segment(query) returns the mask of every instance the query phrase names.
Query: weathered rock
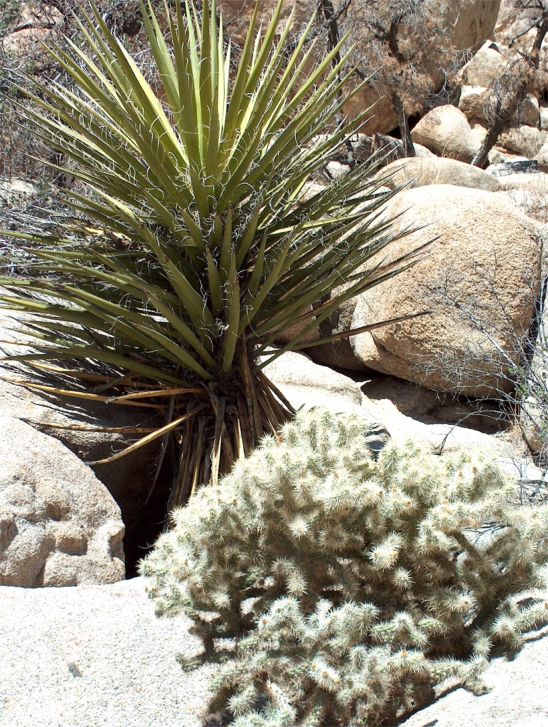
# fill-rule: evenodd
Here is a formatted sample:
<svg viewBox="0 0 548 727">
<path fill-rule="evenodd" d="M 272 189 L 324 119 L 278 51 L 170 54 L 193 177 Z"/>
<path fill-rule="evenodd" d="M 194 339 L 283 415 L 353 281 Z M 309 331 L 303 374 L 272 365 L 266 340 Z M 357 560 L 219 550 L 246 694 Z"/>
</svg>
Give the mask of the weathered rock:
<svg viewBox="0 0 548 727">
<path fill-rule="evenodd" d="M 40 44 L 46 41 L 53 31 L 61 26 L 63 22 L 63 16 L 58 8 L 45 4 L 40 4 L 39 10 L 33 3 L 23 3 L 21 7 L 18 19 L 9 29 L 2 42 L 4 52 L 22 58 L 33 52 L 34 56 L 40 57 Z"/>
<path fill-rule="evenodd" d="M 307 349 L 307 354 L 315 361 L 333 367 L 350 371 L 363 371 L 363 364 L 356 356 L 348 338 L 342 338 L 333 342 L 312 347 Z M 347 331 L 351 329 L 353 315 L 356 304 L 356 299 L 352 298 L 341 305 L 329 318 L 320 324 L 319 331 L 321 338 L 327 337 Z M 341 289 L 336 289 L 335 293 Z"/>
<path fill-rule="evenodd" d="M 364 396 L 363 408 L 367 415 L 384 426 L 396 444 L 402 444 L 411 441 L 418 446 L 427 448 L 440 454 L 446 454 L 462 450 L 468 452 L 475 449 L 500 462 L 515 460 L 532 464 L 523 451 L 506 440 L 479 430 L 458 424 L 425 422 L 413 415 L 404 415 L 390 399 L 374 399 Z"/>
<path fill-rule="evenodd" d="M 193 672 L 183 672 L 176 658 L 179 653 L 189 656 L 202 652 L 199 640 L 190 633 L 190 622 L 183 616 L 159 618 L 154 615 L 154 603 L 146 596 L 143 579 L 138 578 L 107 586 L 85 586 L 57 589 L 0 588 L 0 621 L 3 627 L 0 648 L 0 727 L 180 727 L 202 727 L 202 714 L 209 697 L 209 684 L 219 665 L 206 665 Z M 30 694 L 37 695 L 37 699 L 29 699 Z"/>
<path fill-rule="evenodd" d="M 432 10 L 445 14 L 448 19 L 453 17 L 451 39 L 453 46 L 459 50 L 477 48 L 486 40 L 490 38 L 497 21 L 500 5 L 500 0 L 453 0 L 442 2 L 435 1 Z"/>
<path fill-rule="evenodd" d="M 511 153 L 498 146 L 494 146 L 488 153 L 488 161 L 491 166 L 509 163 L 520 162 L 525 162 L 529 161 L 526 157 Z M 490 171 L 490 167 L 488 167 L 486 171 Z"/>
<path fill-rule="evenodd" d="M 447 159 L 433 156 L 425 159 L 410 158 L 394 161 L 375 175 L 379 180 L 389 177 L 384 183 L 390 190 L 406 184 L 409 188 L 440 184 L 451 184 L 457 186 L 469 187 L 489 191 L 498 191 L 499 183 L 495 178 L 479 168 L 451 159 Z"/>
<path fill-rule="evenodd" d="M 485 126 L 481 123 L 477 121 L 471 121 L 471 127 L 472 135 L 471 135 L 473 147 L 479 149 L 481 146 L 487 134 L 487 130 Z"/>
<path fill-rule="evenodd" d="M 490 89 L 480 86 L 463 85 L 459 102 L 459 108 L 466 115 L 470 122 L 474 121 L 478 121 L 485 126 L 489 125 L 487 118 L 487 109 L 489 106 L 491 95 Z M 539 123 L 540 111 L 539 106 L 539 102 L 533 94 L 528 94 L 520 106 L 518 119 L 520 123 L 528 126 L 537 127 Z"/>
<path fill-rule="evenodd" d="M 452 105 L 448 105 L 435 108 L 426 114 L 413 129 L 412 134 L 413 140 L 425 146 L 439 156 L 447 157 L 465 162 L 470 162 L 480 147 L 482 139 L 478 132 L 474 133 L 464 113 Z"/>
<path fill-rule="evenodd" d="M 530 175 L 538 174 L 538 163 L 534 160 L 528 160 L 524 156 L 500 163 L 493 164 L 486 169 L 488 173 L 499 178 L 504 177 Z"/>
<path fill-rule="evenodd" d="M 511 46 L 515 54 L 524 54 L 529 55 L 533 46 L 537 30 L 532 21 L 542 4 L 535 2 L 518 3 L 514 0 L 502 0 L 493 37 L 497 41 L 507 47 Z M 548 54 L 546 45 L 544 42 L 540 52 L 539 70 L 535 72 L 531 82 L 536 94 L 540 98 L 547 87 Z"/>
<path fill-rule="evenodd" d="M 415 152 L 415 158 L 419 159 L 430 158 L 436 157 L 436 155 L 426 147 L 418 143 L 414 143 L 413 145 Z"/>
<path fill-rule="evenodd" d="M 530 17 L 528 13 L 521 12 L 524 9 L 517 6 L 515 0 L 502 0 L 493 35 L 496 41 L 507 46 L 513 41 L 515 44 L 518 39 L 517 36 L 525 31 L 530 30 L 528 21 Z"/>
<path fill-rule="evenodd" d="M 301 353 L 288 352 L 283 354 L 262 370 L 295 408 L 303 407 L 307 409 L 314 406 L 321 406 L 334 411 L 351 411 L 361 407 L 362 395 L 358 384 L 348 377 L 329 368 L 315 363 L 307 356 Z"/>
<path fill-rule="evenodd" d="M 398 124 L 398 119 L 396 111 L 391 100 L 381 86 L 370 85 L 363 88 L 363 91 L 358 92 L 351 97 L 346 103 L 344 107 L 344 113 L 350 118 L 355 117 L 369 107 L 371 111 L 361 128 L 362 133 L 369 135 L 377 132 L 386 133 L 390 132 L 397 128 Z"/>
<path fill-rule="evenodd" d="M 387 215 L 392 216 L 404 213 L 395 223 L 396 230 L 419 224 L 421 229 L 393 244 L 388 256 L 393 259 L 427 242 L 432 241 L 420 262 L 387 282 L 359 295 L 352 321 L 355 328 L 404 315 L 426 314 L 416 318 L 352 337 L 351 344 L 364 366 L 412 381 L 433 389 L 481 396 L 509 390 L 513 386 L 510 370 L 519 360 L 519 342 L 531 323 L 540 284 L 541 241 L 538 225 L 517 211 L 510 203 L 494 193 L 445 185 L 437 185 L 401 192 L 388 204 Z"/>
<path fill-rule="evenodd" d="M 0 411 L 5 415 L 24 420 L 60 441 L 86 463 L 102 460 L 132 444 L 142 435 L 131 434 L 135 427 L 153 427 L 161 424 L 149 410 L 51 395 L 17 385 L 13 381 L 26 381 L 33 377 L 21 367 L 12 370 L 0 366 Z M 154 474 L 158 443 L 154 442 L 108 464 L 91 465 L 95 474 L 106 487 L 121 509 L 126 529 L 125 551 L 129 563 L 138 556 L 131 553 L 133 540 L 142 530 L 143 523 L 150 523 L 152 512 L 165 493 L 165 487 L 157 485 L 153 498 L 146 503 Z M 0 334 L 2 350 L 7 353 L 21 353 L 24 348 L 7 342 L 24 340 L 20 332 L 23 315 L 0 311 Z M 48 376 L 39 380 L 43 385 L 60 385 L 57 381 Z M 155 513 L 154 518 L 161 521 L 161 514 Z"/>
<path fill-rule="evenodd" d="M 494 659 L 485 672 L 483 680 L 488 689 L 487 693 L 480 696 L 461 688 L 450 691 L 432 705 L 420 711 L 401 723 L 401 727 L 462 727 L 463 723 L 468 727 L 548 727 L 548 713 L 545 696 L 545 677 L 548 666 L 548 637 L 530 641 L 511 661 L 504 658 Z"/>
<path fill-rule="evenodd" d="M 280 332 L 279 336 L 276 342 L 279 345 L 291 342 L 298 336 L 310 325 L 311 321 L 307 320 L 302 321 L 297 320 Z M 301 340 L 300 343 L 310 343 L 318 340 L 320 336 L 319 328 L 316 324 L 307 332 Z M 309 306 L 307 310 L 311 311 L 311 306 Z"/>
<path fill-rule="evenodd" d="M 505 196 L 522 212 L 542 224 L 548 223 L 548 174 L 542 172 L 527 174 L 514 174 L 497 177 L 502 191 L 500 196 Z"/>
<path fill-rule="evenodd" d="M 330 178 L 334 179 L 338 179 L 345 176 L 349 173 L 350 169 L 350 165 L 343 164 L 337 161 L 332 161 L 327 164 L 326 170 Z"/>
<path fill-rule="evenodd" d="M 523 125 L 516 128 L 512 128 L 501 134 L 499 138 L 498 144 L 505 149 L 524 156 L 530 159 L 534 159 L 540 151 L 543 145 L 548 139 L 548 132 L 540 129 Z"/>
<path fill-rule="evenodd" d="M 432 390 L 402 379 L 376 373 L 360 386 L 366 399 L 376 401 L 388 400 L 400 413 L 425 424 L 439 424 L 463 426 L 488 434 L 493 434 L 505 431 L 507 426 L 502 407 L 498 410 L 495 402 L 470 399 Z"/>
<path fill-rule="evenodd" d="M 545 473 L 534 464 L 526 444 L 519 431 L 505 430 L 493 433 L 484 430 L 494 423 L 479 415 L 471 416 L 471 407 L 454 403 L 444 407 L 433 404 L 431 394 L 434 392 L 427 392 L 426 398 L 444 421 L 435 421 L 435 417 L 417 414 L 424 406 L 424 401 L 416 402 L 412 413 L 406 414 L 401 411 L 401 396 L 399 403 L 391 398 L 370 397 L 366 394 L 363 399 L 363 408 L 368 418 L 380 424 L 396 444 L 404 444 L 410 441 L 416 446 L 442 456 L 457 452 L 470 453 L 474 451 L 493 460 L 501 470 L 516 482 L 516 492 L 528 497 L 531 492 L 531 484 L 545 481 Z M 361 390 L 376 392 L 365 383 Z M 418 387 L 423 393 L 427 390 Z M 426 410 L 431 411 L 427 405 Z"/>
<path fill-rule="evenodd" d="M 358 134 L 350 139 L 349 142 L 352 148 L 352 161 L 358 163 L 366 161 L 372 156 L 382 157 L 382 161 L 385 165 L 397 159 L 406 158 L 406 154 L 402 140 L 387 135 L 376 133 L 372 136 L 368 136 L 364 134 Z M 414 144 L 415 155 L 417 158 L 430 157 L 434 156 L 433 152 L 420 144 Z M 346 147 L 344 151 L 348 159 L 348 150 Z"/>
<path fill-rule="evenodd" d="M 489 96 L 488 90 L 483 86 L 474 86 L 466 85 L 462 85 L 459 102 L 459 108 L 466 116 L 469 121 L 476 120 L 485 122 L 485 105 Z"/>
<path fill-rule="evenodd" d="M 501 190 L 533 190 L 543 192 L 548 191 L 548 174 L 541 172 L 534 172 L 532 173 L 519 173 L 497 176 Z"/>
<path fill-rule="evenodd" d="M 456 398 L 450 395 L 428 389 L 414 383 L 388 375 L 376 374 L 361 385 L 361 389 L 366 399 L 372 402 L 387 400 L 392 405 L 402 414 L 426 423 L 439 423 L 439 419 L 433 414 L 440 409 L 447 400 L 451 407 Z M 447 423 L 452 420 L 444 414 L 441 421 Z M 457 423 L 458 419 L 453 422 Z"/>
<path fill-rule="evenodd" d="M 541 315 L 532 358 L 528 369 L 522 369 L 524 378 L 520 387 L 522 394 L 520 413 L 520 425 L 524 436 L 533 453 L 539 456 L 544 465 L 548 464 L 548 306 L 545 299 L 544 308 Z"/>
<path fill-rule="evenodd" d="M 31 422 L 41 430 L 58 439 L 84 462 L 94 462 L 104 459 L 135 442 L 138 436 L 131 434 L 131 428 L 153 426 L 156 420 L 146 410 L 130 409 L 89 402 L 83 404 L 77 400 L 45 395 L 0 379 L 0 409 L 3 414 Z M 91 465 L 95 474 L 107 488 L 120 507 L 127 528 L 131 530 L 142 518 L 144 505 L 150 486 L 153 471 L 156 448 L 154 443 L 110 464 Z"/>
<path fill-rule="evenodd" d="M 309 190 L 316 191 L 316 187 L 324 187 L 333 180 L 346 175 L 355 164 L 371 162 L 371 158 L 374 158 L 373 168 L 378 168 L 398 159 L 407 158 L 402 141 L 384 134 L 375 134 L 371 136 L 359 133 L 344 142 L 336 151 L 332 159 L 326 166 L 317 168 L 311 176 L 312 183 L 307 185 L 303 191 L 302 198 L 308 198 L 311 194 Z M 420 144 L 415 144 L 415 158 L 436 157 L 432 152 Z M 317 143 L 327 142 L 327 135 L 319 135 L 313 140 Z"/>
<path fill-rule="evenodd" d="M 545 141 L 537 154 L 535 158 L 538 164 L 539 170 L 542 172 L 548 172 L 548 142 Z"/>
<path fill-rule="evenodd" d="M 548 130 L 548 107 L 542 106 L 544 107 L 540 107 L 540 128 L 543 130 Z"/>
<path fill-rule="evenodd" d="M 505 197 L 511 201 L 522 213 L 529 216 L 542 224 L 548 223 L 548 189 L 544 190 L 537 188 L 525 188 L 516 188 L 501 192 L 500 195 Z"/>
<path fill-rule="evenodd" d="M 315 182 L 313 181 L 306 184 L 303 188 L 301 195 L 301 199 L 306 201 L 318 194 L 325 189 L 326 185 Z"/>
<path fill-rule="evenodd" d="M 25 203 L 37 194 L 37 189 L 27 181 L 20 179 L 5 180 L 0 180 L 0 203 L 4 206 L 17 206 Z"/>
<path fill-rule="evenodd" d="M 3 416 L 0 420 L 0 585 L 26 586 L 68 586 L 83 583 L 111 583 L 125 578 L 122 542 L 124 531 L 119 508 L 92 471 L 61 443 L 18 420 Z"/>
<path fill-rule="evenodd" d="M 540 124 L 540 107 L 538 99 L 533 94 L 529 93 L 525 98 L 520 107 L 518 114 L 521 123 L 533 127 L 538 127 Z"/>
<path fill-rule="evenodd" d="M 461 74 L 464 83 L 469 86 L 482 87 L 486 88 L 501 75 L 506 66 L 506 60 L 504 56 L 492 41 L 487 41 L 463 68 Z"/>
</svg>

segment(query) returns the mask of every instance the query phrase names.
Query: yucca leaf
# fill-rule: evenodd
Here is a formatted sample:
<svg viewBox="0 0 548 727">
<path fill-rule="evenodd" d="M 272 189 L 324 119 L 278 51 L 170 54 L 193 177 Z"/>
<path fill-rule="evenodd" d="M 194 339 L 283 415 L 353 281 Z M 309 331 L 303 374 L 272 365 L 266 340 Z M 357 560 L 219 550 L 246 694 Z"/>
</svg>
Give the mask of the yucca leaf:
<svg viewBox="0 0 548 727">
<path fill-rule="evenodd" d="M 197 327 L 206 327 L 213 324 L 213 317 L 205 305 L 202 297 L 198 291 L 194 289 L 183 272 L 175 265 L 154 235 L 132 210 L 120 201 L 105 194 L 102 195 L 123 220 L 141 236 L 142 242 L 147 244 L 153 252 L 158 262 L 164 269 L 171 284 L 188 312 L 191 319 Z"/>
<path fill-rule="evenodd" d="M 222 285 L 220 276 L 216 264 L 210 251 L 207 250 L 208 280 L 213 315 L 216 317 L 221 313 L 222 307 Z"/>
<path fill-rule="evenodd" d="M 179 363 L 206 380 L 211 377 L 207 370 L 191 355 L 171 338 L 164 334 L 150 317 L 137 314 L 121 306 L 112 303 L 103 296 L 97 296 L 79 289 L 75 290 L 67 286 L 66 290 L 73 291 L 76 295 L 72 299 L 98 318 L 103 318 L 110 325 L 111 329 L 127 338 L 138 341 L 145 349 L 154 350 L 160 346 L 164 356 L 171 359 L 174 364 Z M 126 324 L 126 320 L 130 321 L 131 325 Z M 106 315 L 102 315 L 103 310 Z"/>
<path fill-rule="evenodd" d="M 202 118 L 203 146 L 201 162 L 203 167 L 205 179 L 209 176 L 208 156 L 211 163 L 211 155 L 215 154 L 209 143 L 215 148 L 219 140 L 215 138 L 215 131 L 212 127 L 213 121 L 212 117 L 217 106 L 216 99 L 216 83 L 215 70 L 216 64 L 214 55 L 217 49 L 217 43 L 212 44 L 211 33 L 217 34 L 215 5 L 210 8 L 208 3 L 204 3 L 202 10 L 202 18 L 200 34 L 199 90 L 201 102 Z M 200 22 L 195 18 L 196 25 Z"/>
<path fill-rule="evenodd" d="M 158 98 L 151 88 L 131 56 L 110 30 L 99 11 L 92 4 L 92 11 L 106 44 L 102 44 L 105 50 L 103 57 L 108 65 L 108 77 L 120 95 L 120 99 L 124 99 L 129 116 L 132 116 L 132 110 L 133 104 L 142 113 L 147 124 L 158 140 L 158 150 L 165 149 L 171 151 L 177 159 L 181 155 L 181 150 L 171 125 Z M 99 37 L 98 31 L 93 30 L 95 38 Z M 128 94 L 130 103 L 128 108 Z M 111 56 L 114 62 L 110 61 Z"/>
<path fill-rule="evenodd" d="M 175 387 L 136 392 L 119 396 L 112 397 L 111 401 L 122 402 L 120 401 L 139 400 L 148 398 L 169 397 L 177 395 L 204 395 L 204 389 L 190 386 L 186 387 Z"/>
<path fill-rule="evenodd" d="M 255 209 L 251 214 L 251 216 L 247 223 L 247 226 L 242 237 L 238 242 L 236 257 L 236 266 L 239 270 L 243 265 L 252 244 L 255 240 L 258 225 L 261 218 L 262 206 L 262 200 L 258 199 Z"/>
<path fill-rule="evenodd" d="M 256 256 L 247 287 L 252 300 L 256 295 L 259 284 L 263 276 L 264 265 L 267 240 L 267 235 L 265 231 L 262 236 L 259 248 Z M 249 303 L 248 299 L 244 304 L 244 309 Z M 246 318 L 246 326 L 247 324 L 247 316 Z M 244 332 L 242 328 L 240 332 Z"/>
<path fill-rule="evenodd" d="M 237 272 L 236 256 L 232 253 L 230 264 L 228 279 L 226 285 L 226 302 L 225 307 L 227 312 L 226 316 L 227 324 L 227 328 L 224 337 L 224 346 L 222 368 L 222 372 L 227 372 L 232 368 L 233 364 L 234 355 L 239 338 L 240 304 L 240 289 Z"/>
<path fill-rule="evenodd" d="M 243 49 L 238 66 L 236 77 L 229 102 L 225 125 L 226 145 L 228 149 L 232 150 L 235 144 L 237 130 L 241 128 L 241 115 L 245 111 L 244 96 L 250 71 L 253 48 L 255 43 L 258 17 L 259 4 L 257 2 L 251 17 Z"/>
<path fill-rule="evenodd" d="M 152 53 L 153 54 L 163 88 L 172 110 L 177 109 L 181 103 L 181 99 L 178 92 L 177 72 L 167 44 L 153 9 L 152 2 L 148 0 L 146 4 L 141 3 L 141 13 Z M 164 8 L 168 17 L 170 15 L 168 6 L 164 0 Z M 180 128 L 177 129 L 181 132 Z"/>
<path fill-rule="evenodd" d="M 90 465 L 98 465 L 111 463 L 149 444 L 158 438 L 163 437 L 170 432 L 178 428 L 186 421 L 190 418 L 197 415 L 200 411 L 204 409 L 206 405 L 201 405 L 190 412 L 172 421 L 142 438 L 137 442 L 109 457 L 99 460 L 89 462 Z"/>
<path fill-rule="evenodd" d="M 220 256 L 220 271 L 225 280 L 228 274 L 234 241 L 234 231 L 233 227 L 234 217 L 232 208 L 229 208 L 226 212 L 221 251 Z"/>
<path fill-rule="evenodd" d="M 185 68 L 190 71 L 191 85 L 191 91 L 194 98 L 194 105 L 195 115 L 193 129 L 197 136 L 198 141 L 199 157 L 194 160 L 197 164 L 203 165 L 204 157 L 204 122 L 202 110 L 201 75 L 200 67 L 202 58 L 199 54 L 201 44 L 200 31 L 200 26 L 193 12 L 189 3 L 185 3 L 186 23 L 183 22 L 182 15 L 179 21 L 179 28 L 184 29 L 186 44 L 184 41 L 182 47 L 182 52 L 186 54 L 185 63 Z"/>
<path fill-rule="evenodd" d="M 128 401 L 120 402 L 113 400 L 109 397 L 84 391 L 78 391 L 70 389 L 62 389 L 58 387 L 37 384 L 23 379 L 18 379 L 6 378 L 5 380 L 11 383 L 27 388 L 58 396 L 88 400 L 106 403 L 120 404 L 126 406 L 154 409 L 158 409 L 158 405 L 141 402 Z M 48 422 L 48 428 L 62 427 L 64 425 L 59 425 Z M 135 431 L 134 428 L 127 427 L 125 428 L 119 428 L 119 431 Z M 107 430 L 101 429 L 85 428 L 84 431 L 105 431 Z M 107 431 L 116 431 L 112 429 Z M 71 424 L 69 428 L 73 428 Z"/>
<path fill-rule="evenodd" d="M 120 355 L 111 350 L 105 350 L 84 345 L 74 346 L 67 345 L 62 347 L 52 348 L 44 348 L 32 354 L 7 355 L 3 360 L 8 361 L 18 361 L 27 362 L 51 360 L 56 361 L 69 360 L 93 360 L 114 365 L 123 370 L 137 374 L 151 380 L 181 385 L 187 382 L 168 373 L 163 368 L 146 365 L 129 356 Z"/>
<path fill-rule="evenodd" d="M 255 295 L 248 294 L 244 299 L 241 309 L 245 312 L 240 331 L 243 335 L 244 329 L 250 326 L 265 300 L 267 296 L 279 280 L 281 275 L 293 240 L 289 236 L 278 253 L 269 272 Z"/>
<path fill-rule="evenodd" d="M 142 155 L 155 175 L 156 183 L 161 186 L 167 185 L 171 197 L 176 199 L 177 189 L 171 181 L 177 176 L 176 170 L 165 154 L 160 161 L 158 155 L 158 147 L 152 144 L 151 140 L 153 136 L 148 128 L 135 113 L 135 109 L 124 100 L 124 86 L 115 91 L 112 85 L 101 73 L 99 77 L 102 84 L 96 83 L 91 76 L 84 74 L 78 66 L 61 50 L 57 52 L 51 51 L 53 56 L 77 82 L 79 87 L 86 91 L 91 109 L 96 104 L 100 104 L 103 114 L 126 133 L 138 152 Z M 163 176 L 163 162 L 170 171 L 170 175 Z M 102 89 L 106 83 L 109 93 Z M 50 96 L 54 95 L 49 91 Z M 121 98 L 118 93 L 122 94 Z"/>
</svg>

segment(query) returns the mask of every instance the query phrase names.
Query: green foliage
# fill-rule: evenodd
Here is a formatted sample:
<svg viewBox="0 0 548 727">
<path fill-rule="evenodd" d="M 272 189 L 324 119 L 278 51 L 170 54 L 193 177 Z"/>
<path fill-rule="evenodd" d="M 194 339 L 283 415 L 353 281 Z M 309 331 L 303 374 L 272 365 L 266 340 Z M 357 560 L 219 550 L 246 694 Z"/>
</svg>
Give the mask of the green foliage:
<svg viewBox="0 0 548 727">
<path fill-rule="evenodd" d="M 375 458 L 365 444 L 368 425 L 361 417 L 317 411 L 301 414 L 283 428 L 279 440 L 268 436 L 249 458 L 240 460 L 218 486 L 202 490 L 186 507 L 175 512 L 173 530 L 161 536 L 142 568 L 161 614 L 187 613 L 205 648 L 205 658 L 218 658 L 222 639 L 237 637 L 236 650 L 227 649 L 210 710 L 227 710 L 238 727 L 354 727 L 395 722 L 400 715 L 432 698 L 433 688 L 450 680 L 478 688 L 478 676 L 493 648 L 518 649 L 525 632 L 547 621 L 547 605 L 538 590 L 547 583 L 548 539 L 548 507 L 514 506 L 516 485 L 487 460 L 462 454 L 442 458 L 409 445 L 398 447 L 388 443 Z"/>
<path fill-rule="evenodd" d="M 201 20 L 193 4 L 177 0 L 174 14 L 165 6 L 168 29 L 166 38 L 151 4 L 142 3 L 142 15 L 159 82 L 154 89 L 96 8 L 80 23 L 81 45 L 67 40 L 71 52 L 53 47 L 49 54 L 75 84 L 74 92 L 56 83 L 34 83 L 34 90 L 20 89 L 35 105 L 21 110 L 34 125 L 33 134 L 69 161 L 67 168 L 53 166 L 78 180 L 77 188 L 64 190 L 65 202 L 82 217 L 59 222 L 40 233 L 5 232 L 26 241 L 25 264 L 33 271 L 27 279 L 2 278 L 1 306 L 33 315 L 25 332 L 34 339 L 36 353 L 17 356 L 25 361 L 98 362 L 114 373 L 102 386 L 112 397 L 168 388 L 176 398 L 158 407 L 174 430 L 193 419 L 194 433 L 183 434 L 192 457 L 197 447 L 196 436 L 208 442 L 200 465 L 176 478 L 186 493 L 228 466 L 236 454 L 249 451 L 263 432 L 272 430 L 292 413 L 261 376 L 258 360 L 289 325 L 298 322 L 301 330 L 285 349 L 306 348 L 307 335 L 347 299 L 393 275 L 403 260 L 364 271 L 364 265 L 391 240 L 390 224 L 378 214 L 387 197 L 376 193 L 383 180 L 371 182 L 371 169 L 365 165 L 306 200 L 302 193 L 312 172 L 330 158 L 344 139 L 362 125 L 366 112 L 345 125 L 337 124 L 345 100 L 344 85 L 351 71 L 342 41 L 321 61 L 316 60 L 312 20 L 297 44 L 290 46 L 291 21 L 279 28 L 283 2 L 279 1 L 268 28 L 259 29 L 256 11 L 239 57 L 225 40 L 215 4 L 204 3 Z M 329 296 L 342 282 L 349 284 L 341 293 Z M 334 131 L 319 136 L 330 124 Z"/>
</svg>

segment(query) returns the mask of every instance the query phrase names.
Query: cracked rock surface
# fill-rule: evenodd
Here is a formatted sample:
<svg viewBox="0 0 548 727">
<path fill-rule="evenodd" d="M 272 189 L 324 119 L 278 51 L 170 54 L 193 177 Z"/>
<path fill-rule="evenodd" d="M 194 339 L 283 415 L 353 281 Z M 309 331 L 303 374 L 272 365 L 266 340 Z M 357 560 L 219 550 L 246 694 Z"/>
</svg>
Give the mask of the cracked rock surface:
<svg viewBox="0 0 548 727">
<path fill-rule="evenodd" d="M 84 583 L 112 583 L 124 578 L 125 570 L 122 539 L 125 532 L 119 507 L 91 470 L 59 441 L 14 418 L 0 416 L 0 585 L 29 587 L 78 585 Z"/>
</svg>

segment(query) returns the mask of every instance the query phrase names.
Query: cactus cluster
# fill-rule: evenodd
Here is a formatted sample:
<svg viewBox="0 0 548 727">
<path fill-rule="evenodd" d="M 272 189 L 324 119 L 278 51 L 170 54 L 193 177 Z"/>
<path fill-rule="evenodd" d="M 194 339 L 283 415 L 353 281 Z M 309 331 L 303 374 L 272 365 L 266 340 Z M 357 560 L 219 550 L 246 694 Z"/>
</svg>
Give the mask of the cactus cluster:
<svg viewBox="0 0 548 727">
<path fill-rule="evenodd" d="M 185 612 L 193 621 L 193 631 L 202 639 L 206 659 L 226 655 L 215 683 L 210 712 L 224 712 L 237 727 L 348 727 L 395 723 L 403 714 L 431 700 L 435 689 L 453 682 L 478 689 L 480 672 L 494 648 L 518 649 L 526 632 L 548 621 L 548 609 L 541 590 L 547 585 L 548 507 L 515 504 L 516 485 L 487 460 L 466 454 L 441 457 L 413 446 L 388 444 L 374 455 L 367 446 L 368 423 L 359 416 L 312 410 L 285 426 L 278 438 L 266 437 L 249 458 L 240 460 L 218 486 L 202 489 L 186 508 L 174 512 L 174 528 L 162 536 L 142 567 L 160 614 Z M 229 649 L 222 648 L 225 639 L 235 639 Z"/>
</svg>

